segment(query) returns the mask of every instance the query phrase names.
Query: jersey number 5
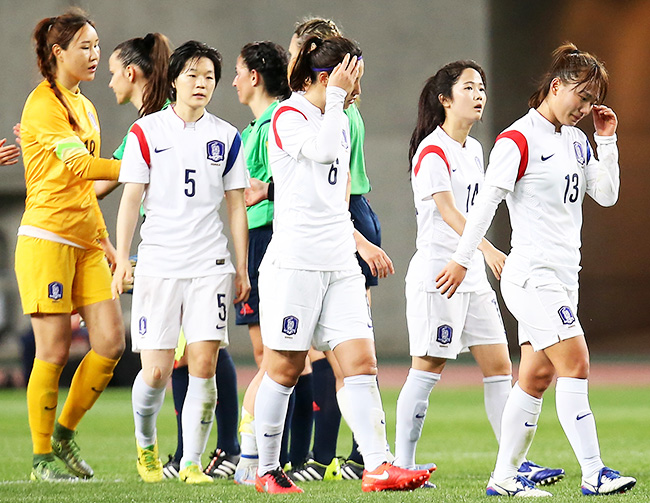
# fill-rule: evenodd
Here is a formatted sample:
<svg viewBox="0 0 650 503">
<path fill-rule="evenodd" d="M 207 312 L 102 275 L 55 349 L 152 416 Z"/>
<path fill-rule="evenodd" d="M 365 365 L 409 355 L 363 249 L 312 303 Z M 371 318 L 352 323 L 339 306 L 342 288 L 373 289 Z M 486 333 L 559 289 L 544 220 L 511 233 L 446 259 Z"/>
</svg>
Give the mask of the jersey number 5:
<svg viewBox="0 0 650 503">
<path fill-rule="evenodd" d="M 193 197 L 195 194 L 195 179 L 191 176 L 197 172 L 193 169 L 185 169 L 185 184 L 189 186 L 185 188 L 184 192 L 187 197 Z"/>
</svg>

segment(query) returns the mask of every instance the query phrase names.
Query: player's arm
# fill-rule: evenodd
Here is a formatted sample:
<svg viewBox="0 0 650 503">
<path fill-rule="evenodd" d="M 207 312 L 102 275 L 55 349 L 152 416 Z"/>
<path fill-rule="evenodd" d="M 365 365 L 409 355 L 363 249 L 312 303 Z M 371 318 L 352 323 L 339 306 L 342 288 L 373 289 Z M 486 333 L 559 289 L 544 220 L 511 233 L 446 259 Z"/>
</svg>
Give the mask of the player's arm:
<svg viewBox="0 0 650 503">
<path fill-rule="evenodd" d="M 122 195 L 118 212 L 116 231 L 117 241 L 115 270 L 111 287 L 114 299 L 123 292 L 123 285 L 124 281 L 131 282 L 133 277 L 132 267 L 129 258 L 131 246 L 139 216 L 139 210 L 144 192 L 145 185 L 140 183 L 126 183 Z"/>
<path fill-rule="evenodd" d="M 248 224 L 246 208 L 244 197 L 244 188 L 225 191 L 228 211 L 230 228 L 235 255 L 235 294 L 234 303 L 241 302 L 247 300 L 251 289 L 250 280 L 248 276 Z"/>
<path fill-rule="evenodd" d="M 443 219 L 457 234 L 462 236 L 466 224 L 466 220 L 464 216 L 457 208 L 452 191 L 443 191 L 432 195 L 432 197 Z M 487 239 L 483 238 L 478 245 L 478 249 L 483 253 L 485 261 L 492 271 L 496 279 L 500 280 L 501 272 L 505 263 L 506 255 L 491 244 Z"/>
<path fill-rule="evenodd" d="M 612 206 L 617 202 L 620 188 L 620 170 L 618 160 L 618 153 L 616 132 L 618 121 L 617 117 L 613 110 L 603 105 L 594 105 L 592 112 L 595 129 L 594 137 L 597 145 L 598 161 L 591 157 L 585 169 L 587 178 L 586 191 L 597 203 L 603 206 Z M 587 141 L 587 148 L 590 148 Z"/>
</svg>

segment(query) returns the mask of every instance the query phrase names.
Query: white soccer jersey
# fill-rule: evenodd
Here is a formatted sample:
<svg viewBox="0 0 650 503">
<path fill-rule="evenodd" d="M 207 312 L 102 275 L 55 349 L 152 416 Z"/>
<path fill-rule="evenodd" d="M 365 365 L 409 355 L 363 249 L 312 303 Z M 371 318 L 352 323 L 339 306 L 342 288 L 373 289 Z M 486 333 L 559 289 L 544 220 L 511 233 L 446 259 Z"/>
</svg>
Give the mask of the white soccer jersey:
<svg viewBox="0 0 650 503">
<path fill-rule="evenodd" d="M 438 127 L 420 143 L 412 161 L 411 181 L 413 190 L 417 221 L 416 253 L 409 266 L 406 281 L 424 281 L 426 291 L 436 291 L 435 277 L 449 261 L 458 244 L 460 237 L 443 219 L 432 196 L 439 192 L 452 192 L 458 210 L 466 217 L 484 180 L 483 152 L 480 143 L 472 137 L 468 137 L 464 147 L 448 136 L 442 128 Z M 476 250 L 464 281 L 458 288 L 458 292 L 468 292 L 489 289 L 483 256 L 481 252 Z"/>
<path fill-rule="evenodd" d="M 195 123 L 185 123 L 174 111 L 172 106 L 164 110 L 144 117 L 135 122 L 128 136 L 121 168 L 119 182 L 146 184 L 143 204 L 145 220 L 141 228 L 141 242 L 138 248 L 138 262 L 135 274 L 154 277 L 187 278 L 234 272 L 227 246 L 227 239 L 223 233 L 223 224 L 218 213 L 225 191 L 248 187 L 245 163 L 243 159 L 240 135 L 234 126 L 207 112 Z"/>
<path fill-rule="evenodd" d="M 576 127 L 562 126 L 560 132 L 556 132 L 554 125 L 532 108 L 528 113 L 498 136 L 490 157 L 485 183 L 508 191 L 506 198 L 512 227 L 511 250 L 503 272 L 503 277 L 521 286 L 529 279 L 537 286 L 559 282 L 570 288 L 577 288 L 580 265 L 582 207 L 585 191 L 603 206 L 611 206 L 617 201 L 619 186 L 618 151 L 615 137 L 596 137 L 600 162 L 594 158 L 586 135 Z"/>
<path fill-rule="evenodd" d="M 346 92 L 338 88 L 327 88 L 327 111 L 325 115 L 302 95 L 295 93 L 277 107 L 273 114 L 269 136 L 269 161 L 275 185 L 274 232 L 266 254 L 278 267 L 296 269 L 328 271 L 349 269 L 358 266 L 355 256 L 356 247 L 353 235 L 354 230 L 346 200 L 346 192 L 349 173 L 350 148 L 349 123 L 341 108 Z M 314 142 L 311 150 L 328 149 L 334 152 L 331 162 L 321 163 L 304 156 L 307 142 Z M 317 140 L 321 127 L 331 129 L 333 133 L 327 141 L 333 145 L 319 145 Z M 329 114 L 330 119 L 336 119 L 325 124 L 325 117 Z"/>
</svg>

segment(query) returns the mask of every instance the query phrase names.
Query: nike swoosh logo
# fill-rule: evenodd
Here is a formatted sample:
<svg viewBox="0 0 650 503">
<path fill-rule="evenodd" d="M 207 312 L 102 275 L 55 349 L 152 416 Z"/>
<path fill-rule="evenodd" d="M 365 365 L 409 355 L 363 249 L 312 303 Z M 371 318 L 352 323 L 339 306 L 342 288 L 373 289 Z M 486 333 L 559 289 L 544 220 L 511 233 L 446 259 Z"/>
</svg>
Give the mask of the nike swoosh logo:
<svg viewBox="0 0 650 503">
<path fill-rule="evenodd" d="M 417 414 L 416 413 L 415 418 L 420 419 L 424 418 L 425 416 L 425 414 Z"/>
<path fill-rule="evenodd" d="M 577 415 L 576 417 L 576 421 L 577 419 L 578 421 L 590 415 L 592 415 L 592 412 L 581 415 Z"/>
<path fill-rule="evenodd" d="M 548 156 L 546 156 L 542 155 L 541 157 L 541 161 L 545 161 L 549 159 L 555 155 L 556 154 L 552 154 Z"/>
<path fill-rule="evenodd" d="M 527 422 L 525 422 L 525 426 L 528 427 L 534 427 L 537 425 L 535 424 L 531 424 Z"/>
<path fill-rule="evenodd" d="M 212 423 L 212 420 L 205 421 L 201 420 L 201 424 L 206 425 L 208 425 Z"/>
<path fill-rule="evenodd" d="M 57 408 L 57 404 L 56 403 L 53 407 L 49 407 L 45 406 L 44 407 L 45 410 L 50 411 L 55 410 Z"/>
<path fill-rule="evenodd" d="M 264 437 L 271 438 L 271 437 L 275 437 L 281 434 L 283 432 L 279 432 L 275 434 L 264 433 Z"/>
<path fill-rule="evenodd" d="M 154 148 L 154 152 L 156 153 L 160 153 L 170 149 L 174 147 L 169 146 L 171 147 L 164 148 L 160 148 L 160 149 L 156 147 Z"/>
<path fill-rule="evenodd" d="M 216 325 L 216 329 L 219 330 L 223 329 L 227 326 L 225 324 L 223 325 Z"/>
<path fill-rule="evenodd" d="M 368 473 L 365 474 L 366 477 L 371 478 L 378 480 L 387 480 L 389 477 L 389 475 L 387 471 L 384 471 L 382 474 L 378 475 L 376 475 Z"/>
<path fill-rule="evenodd" d="M 91 387 L 91 390 L 97 393 L 101 393 L 102 391 L 103 390 L 98 390 L 94 387 Z"/>
</svg>

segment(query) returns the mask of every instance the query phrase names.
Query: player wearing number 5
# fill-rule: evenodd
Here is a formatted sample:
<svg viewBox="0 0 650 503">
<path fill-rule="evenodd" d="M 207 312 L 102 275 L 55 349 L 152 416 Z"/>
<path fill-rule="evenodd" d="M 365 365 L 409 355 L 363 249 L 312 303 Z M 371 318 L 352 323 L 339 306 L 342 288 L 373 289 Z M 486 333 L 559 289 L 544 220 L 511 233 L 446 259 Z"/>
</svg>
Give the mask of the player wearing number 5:
<svg viewBox="0 0 650 503">
<path fill-rule="evenodd" d="M 601 460 L 595 422 L 588 400 L 589 355 L 583 330 L 577 316 L 578 288 L 583 200 L 586 193 L 602 206 L 616 204 L 619 190 L 619 171 L 616 139 L 617 117 L 611 109 L 603 105 L 608 85 L 608 75 L 602 63 L 592 55 L 578 50 L 573 44 L 566 44 L 555 50 L 552 66 L 529 101 L 530 111 L 499 135 L 491 153 L 484 186 L 470 214 L 457 250 L 437 278 L 437 287 L 450 298 L 462 282 L 475 250 L 486 231 L 500 201 L 506 198 L 512 229 L 512 249 L 502 272 L 501 289 L 506 305 L 518 320 L 521 357 L 519 380 L 510 393 L 503 412 L 500 442 L 496 466 L 487 488 L 488 495 L 549 495 L 516 478 L 517 468 L 526 455 L 534 437 L 544 393 L 557 372 L 556 407 L 559 420 L 581 466 L 583 494 L 609 494 L 630 489 L 636 481 L 606 467 Z M 574 126 L 592 111 L 599 157 L 596 161 L 586 135 Z"/>
<path fill-rule="evenodd" d="M 151 483 L 163 478 L 156 437 L 156 419 L 163 402 L 165 389 L 173 368 L 174 352 L 182 326 L 188 343 L 189 386 L 182 413 L 184 450 L 178 477 L 188 483 L 210 483 L 213 479 L 201 472 L 201 458 L 211 429 L 216 401 L 215 370 L 219 346 L 227 345 L 227 311 L 232 299 L 233 273 L 236 303 L 247 298 L 250 288 L 247 272 L 247 225 L 244 191 L 247 181 L 239 134 L 234 127 L 205 110 L 221 75 L 221 58 L 217 50 L 192 40 L 182 45 L 172 54 L 169 69 L 173 106 L 137 120 L 128 136 L 120 179 L 125 185 L 117 220 L 117 264 L 112 287 L 115 295 L 121 293 L 123 280 L 132 276 L 129 252 L 142 200 L 146 219 L 142 226 L 134 284 L 131 331 L 133 350 L 141 353 L 142 369 L 134 382 L 132 395 L 138 456 L 137 467 L 142 478 Z M 236 260 L 233 268 L 218 211 L 225 194 Z"/>
</svg>

